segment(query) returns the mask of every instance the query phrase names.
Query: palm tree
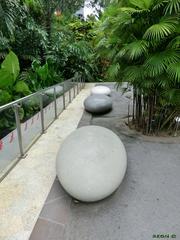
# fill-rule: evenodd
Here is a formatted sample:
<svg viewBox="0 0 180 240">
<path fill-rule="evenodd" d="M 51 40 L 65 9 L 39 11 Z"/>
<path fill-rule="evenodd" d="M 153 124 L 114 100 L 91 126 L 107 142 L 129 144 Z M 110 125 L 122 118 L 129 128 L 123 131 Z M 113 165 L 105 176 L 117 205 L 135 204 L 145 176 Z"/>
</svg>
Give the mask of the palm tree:
<svg viewBox="0 0 180 240">
<path fill-rule="evenodd" d="M 4 1 L 0 1 L 0 61 L 5 57 L 8 52 L 9 47 L 10 49 L 10 44 L 14 39 L 14 33 L 17 25 L 16 24 L 17 15 L 19 18 L 20 12 L 21 14 L 22 7 L 20 4 L 19 0 L 14 0 L 16 1 L 10 0 L 2 0 Z"/>
<path fill-rule="evenodd" d="M 10 0 L 4 0 L 0 2 L 0 31 L 4 36 L 8 37 L 13 34 L 14 28 L 15 30 L 15 25 L 14 23 L 16 15 L 16 10 L 19 6 L 19 2 L 15 0 L 16 1 Z"/>
<path fill-rule="evenodd" d="M 134 118 L 136 122 L 136 126 L 149 134 L 155 127 L 157 131 L 167 125 L 171 126 L 174 118 L 180 114 L 180 61 L 179 48 L 180 44 L 179 29 L 179 22 L 180 0 L 167 1 L 165 0 L 131 0 L 123 6 L 119 4 L 114 4 L 106 11 L 99 27 L 101 31 L 97 47 L 100 53 L 106 56 L 109 62 L 109 68 L 107 71 L 107 77 L 118 82 L 127 81 L 134 87 L 134 98 L 136 111 Z"/>
</svg>

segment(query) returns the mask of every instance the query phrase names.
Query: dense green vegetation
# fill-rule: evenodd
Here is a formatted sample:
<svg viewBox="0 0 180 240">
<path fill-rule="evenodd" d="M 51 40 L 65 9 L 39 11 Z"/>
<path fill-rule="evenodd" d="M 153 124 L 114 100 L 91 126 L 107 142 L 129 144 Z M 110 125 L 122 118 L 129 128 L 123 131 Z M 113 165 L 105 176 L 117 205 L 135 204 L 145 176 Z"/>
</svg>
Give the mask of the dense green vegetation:
<svg viewBox="0 0 180 240">
<path fill-rule="evenodd" d="M 131 0 L 127 1 L 120 1 L 114 4 L 111 4 L 104 14 L 99 24 L 98 31 L 97 48 L 100 57 L 106 62 L 106 79 L 118 82 L 127 82 L 134 87 L 133 122 L 137 129 L 142 129 L 144 133 L 159 133 L 160 130 L 167 129 L 171 131 L 176 127 L 175 118 L 180 115 L 180 45 L 179 26 L 180 0 L 174 0 L 170 1 L 164 0 Z"/>
<path fill-rule="evenodd" d="M 0 94 L 0 106 L 39 90 L 76 76 L 80 77 L 83 76 L 88 82 L 96 78 L 96 71 L 93 56 L 94 52 L 91 46 L 90 42 L 92 38 L 90 31 L 94 24 L 94 18 L 87 22 L 81 21 L 72 14 L 85 2 L 81 0 L 68 1 L 58 0 L 4 0 L 0 2 Z M 3 136 L 4 129 L 9 131 L 15 127 L 13 110 L 12 109 L 0 113 L 0 135 Z M 38 110 L 38 99 L 22 106 L 20 110 L 21 114 L 21 120 L 23 121 L 29 117 Z"/>
<path fill-rule="evenodd" d="M 29 91 L 25 91 L 20 94 L 16 92 L 9 98 L 4 97 L 0 99 L 0 105 L 7 103 L 10 99 L 12 100 L 56 83 L 69 78 L 74 77 L 74 75 L 83 76 L 88 80 L 92 79 L 94 73 L 93 58 L 92 59 L 93 52 L 90 43 L 91 37 L 88 33 L 93 25 L 93 20 L 88 22 L 83 22 L 71 14 L 81 6 L 84 1 L 72 1 L 52 0 L 48 1 L 42 0 L 17 0 L 13 1 L 9 0 L 4 0 L 0 5 L 0 63 L 2 63 L 11 50 L 17 57 L 19 62 L 19 70 L 17 78 L 23 86 L 28 85 Z M 9 77 L 6 73 L 4 76 L 2 68 L 0 79 L 0 90 L 4 92 L 10 87 L 5 83 L 9 81 Z M 12 57 L 11 53 L 8 58 Z"/>
<path fill-rule="evenodd" d="M 163 130 L 173 131 L 177 126 L 175 120 L 180 114 L 180 58 L 179 47 L 180 43 L 179 26 L 180 0 L 112 0 L 91 0 L 92 5 L 98 3 L 105 8 L 98 21 L 92 16 L 87 21 L 83 21 L 74 16 L 74 12 L 81 7 L 84 1 L 80 0 L 67 1 L 63 0 L 2 0 L 0 6 L 0 106 L 8 102 L 75 76 L 82 76 L 87 81 L 114 81 L 118 83 L 127 82 L 133 87 L 133 114 L 132 125 L 147 134 L 157 134 Z M 9 127 L 9 120 L 12 116 L 13 112 L 7 113 L 8 117 L 1 114 L 0 128 Z M 22 119 L 30 113 L 38 109 L 36 105 L 28 109 L 22 108 Z"/>
</svg>

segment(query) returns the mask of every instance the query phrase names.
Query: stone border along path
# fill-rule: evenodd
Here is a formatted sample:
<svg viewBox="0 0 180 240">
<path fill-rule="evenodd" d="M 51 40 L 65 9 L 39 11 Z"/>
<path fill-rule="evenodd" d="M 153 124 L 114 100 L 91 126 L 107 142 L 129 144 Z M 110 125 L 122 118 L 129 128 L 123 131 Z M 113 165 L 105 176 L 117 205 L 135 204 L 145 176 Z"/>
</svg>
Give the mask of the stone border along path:
<svg viewBox="0 0 180 240">
<path fill-rule="evenodd" d="M 43 205 L 56 176 L 55 169 L 55 165 L 56 155 L 60 145 L 63 141 L 72 131 L 76 129 L 79 121 L 83 113 L 83 100 L 90 94 L 90 89 L 95 85 L 90 83 L 85 85 L 85 87 L 60 116 L 47 130 L 46 134 L 42 135 L 32 148 L 30 149 L 26 158 L 21 160 L 2 182 L 0 184 L 0 240 L 28 240 Z"/>
<path fill-rule="evenodd" d="M 149 240 L 154 239 L 152 235 L 162 234 L 172 236 L 180 240 L 180 229 L 179 225 L 180 213 L 179 203 L 180 195 L 180 188 L 179 184 L 180 180 L 180 145 L 177 143 L 168 143 L 167 138 L 160 138 L 154 143 L 152 137 L 145 138 L 139 135 L 134 131 L 129 130 L 123 120 L 127 117 L 127 112 L 128 100 L 120 94 L 113 90 L 112 96 L 113 102 L 113 110 L 105 115 L 94 115 L 84 112 L 78 127 L 89 125 L 97 125 L 109 128 L 119 136 L 125 145 L 128 156 L 128 167 L 126 175 L 122 183 L 116 192 L 108 198 L 100 202 L 87 204 L 79 202 L 73 202 L 71 197 L 66 194 L 56 178 L 43 207 L 31 236 L 30 240 L 136 240 Z M 113 84 L 108 85 L 113 89 Z"/>
</svg>

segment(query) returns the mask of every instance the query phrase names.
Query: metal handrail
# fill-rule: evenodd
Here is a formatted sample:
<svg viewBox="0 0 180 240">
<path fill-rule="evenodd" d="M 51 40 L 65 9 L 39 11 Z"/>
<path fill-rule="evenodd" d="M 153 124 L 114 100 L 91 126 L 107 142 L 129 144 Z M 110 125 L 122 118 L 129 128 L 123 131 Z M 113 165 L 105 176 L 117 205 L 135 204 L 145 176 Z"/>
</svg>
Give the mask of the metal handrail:
<svg viewBox="0 0 180 240">
<path fill-rule="evenodd" d="M 52 102 L 54 102 L 54 119 L 52 122 L 57 119 L 58 116 L 57 111 L 57 103 L 56 99 L 57 99 L 56 87 L 58 86 L 62 86 L 63 88 L 62 94 L 59 96 L 63 96 L 63 109 L 67 108 L 66 107 L 65 98 L 65 93 L 68 92 L 69 90 L 69 103 L 72 101 L 71 90 L 73 87 L 74 96 L 75 98 L 75 87 L 77 87 L 77 95 L 81 89 L 85 86 L 85 81 L 80 77 L 75 77 L 65 81 L 49 87 L 42 89 L 37 92 L 24 97 L 9 103 L 2 106 L 0 106 L 0 113 L 4 110 L 9 109 L 7 108 L 12 108 L 14 109 L 15 119 L 17 131 L 18 140 L 20 153 L 20 158 L 24 157 L 26 151 L 28 150 L 25 151 L 23 147 L 23 141 L 21 129 L 20 115 L 19 110 L 21 103 L 35 96 L 39 96 L 39 103 L 41 119 L 41 134 L 45 133 L 44 116 L 43 97 L 45 92 L 50 89 L 54 89 L 54 98 Z M 66 83 L 69 82 L 75 83 L 71 88 L 67 89 L 67 91 L 65 89 L 65 83 Z"/>
<path fill-rule="evenodd" d="M 64 84 L 66 82 L 72 82 L 70 81 L 75 80 L 78 78 L 73 78 L 69 79 L 63 82 L 55 84 L 55 85 L 42 89 L 36 92 L 26 96 L 17 100 L 11 102 L 4 105 L 0 106 L 0 112 L 15 105 L 16 104 L 22 103 L 22 102 L 31 98 L 31 97 L 38 96 L 50 89 L 55 88 L 58 86 L 60 86 Z"/>
</svg>

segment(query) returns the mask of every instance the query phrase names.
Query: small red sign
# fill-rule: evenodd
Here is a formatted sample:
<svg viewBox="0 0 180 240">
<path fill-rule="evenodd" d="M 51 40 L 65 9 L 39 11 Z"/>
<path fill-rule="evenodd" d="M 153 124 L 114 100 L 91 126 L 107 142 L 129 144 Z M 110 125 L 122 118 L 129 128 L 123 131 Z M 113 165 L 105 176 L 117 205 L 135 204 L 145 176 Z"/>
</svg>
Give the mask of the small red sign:
<svg viewBox="0 0 180 240">
<path fill-rule="evenodd" d="M 0 140 L 0 150 L 4 149 L 3 148 L 3 142 L 4 141 Z"/>
</svg>

